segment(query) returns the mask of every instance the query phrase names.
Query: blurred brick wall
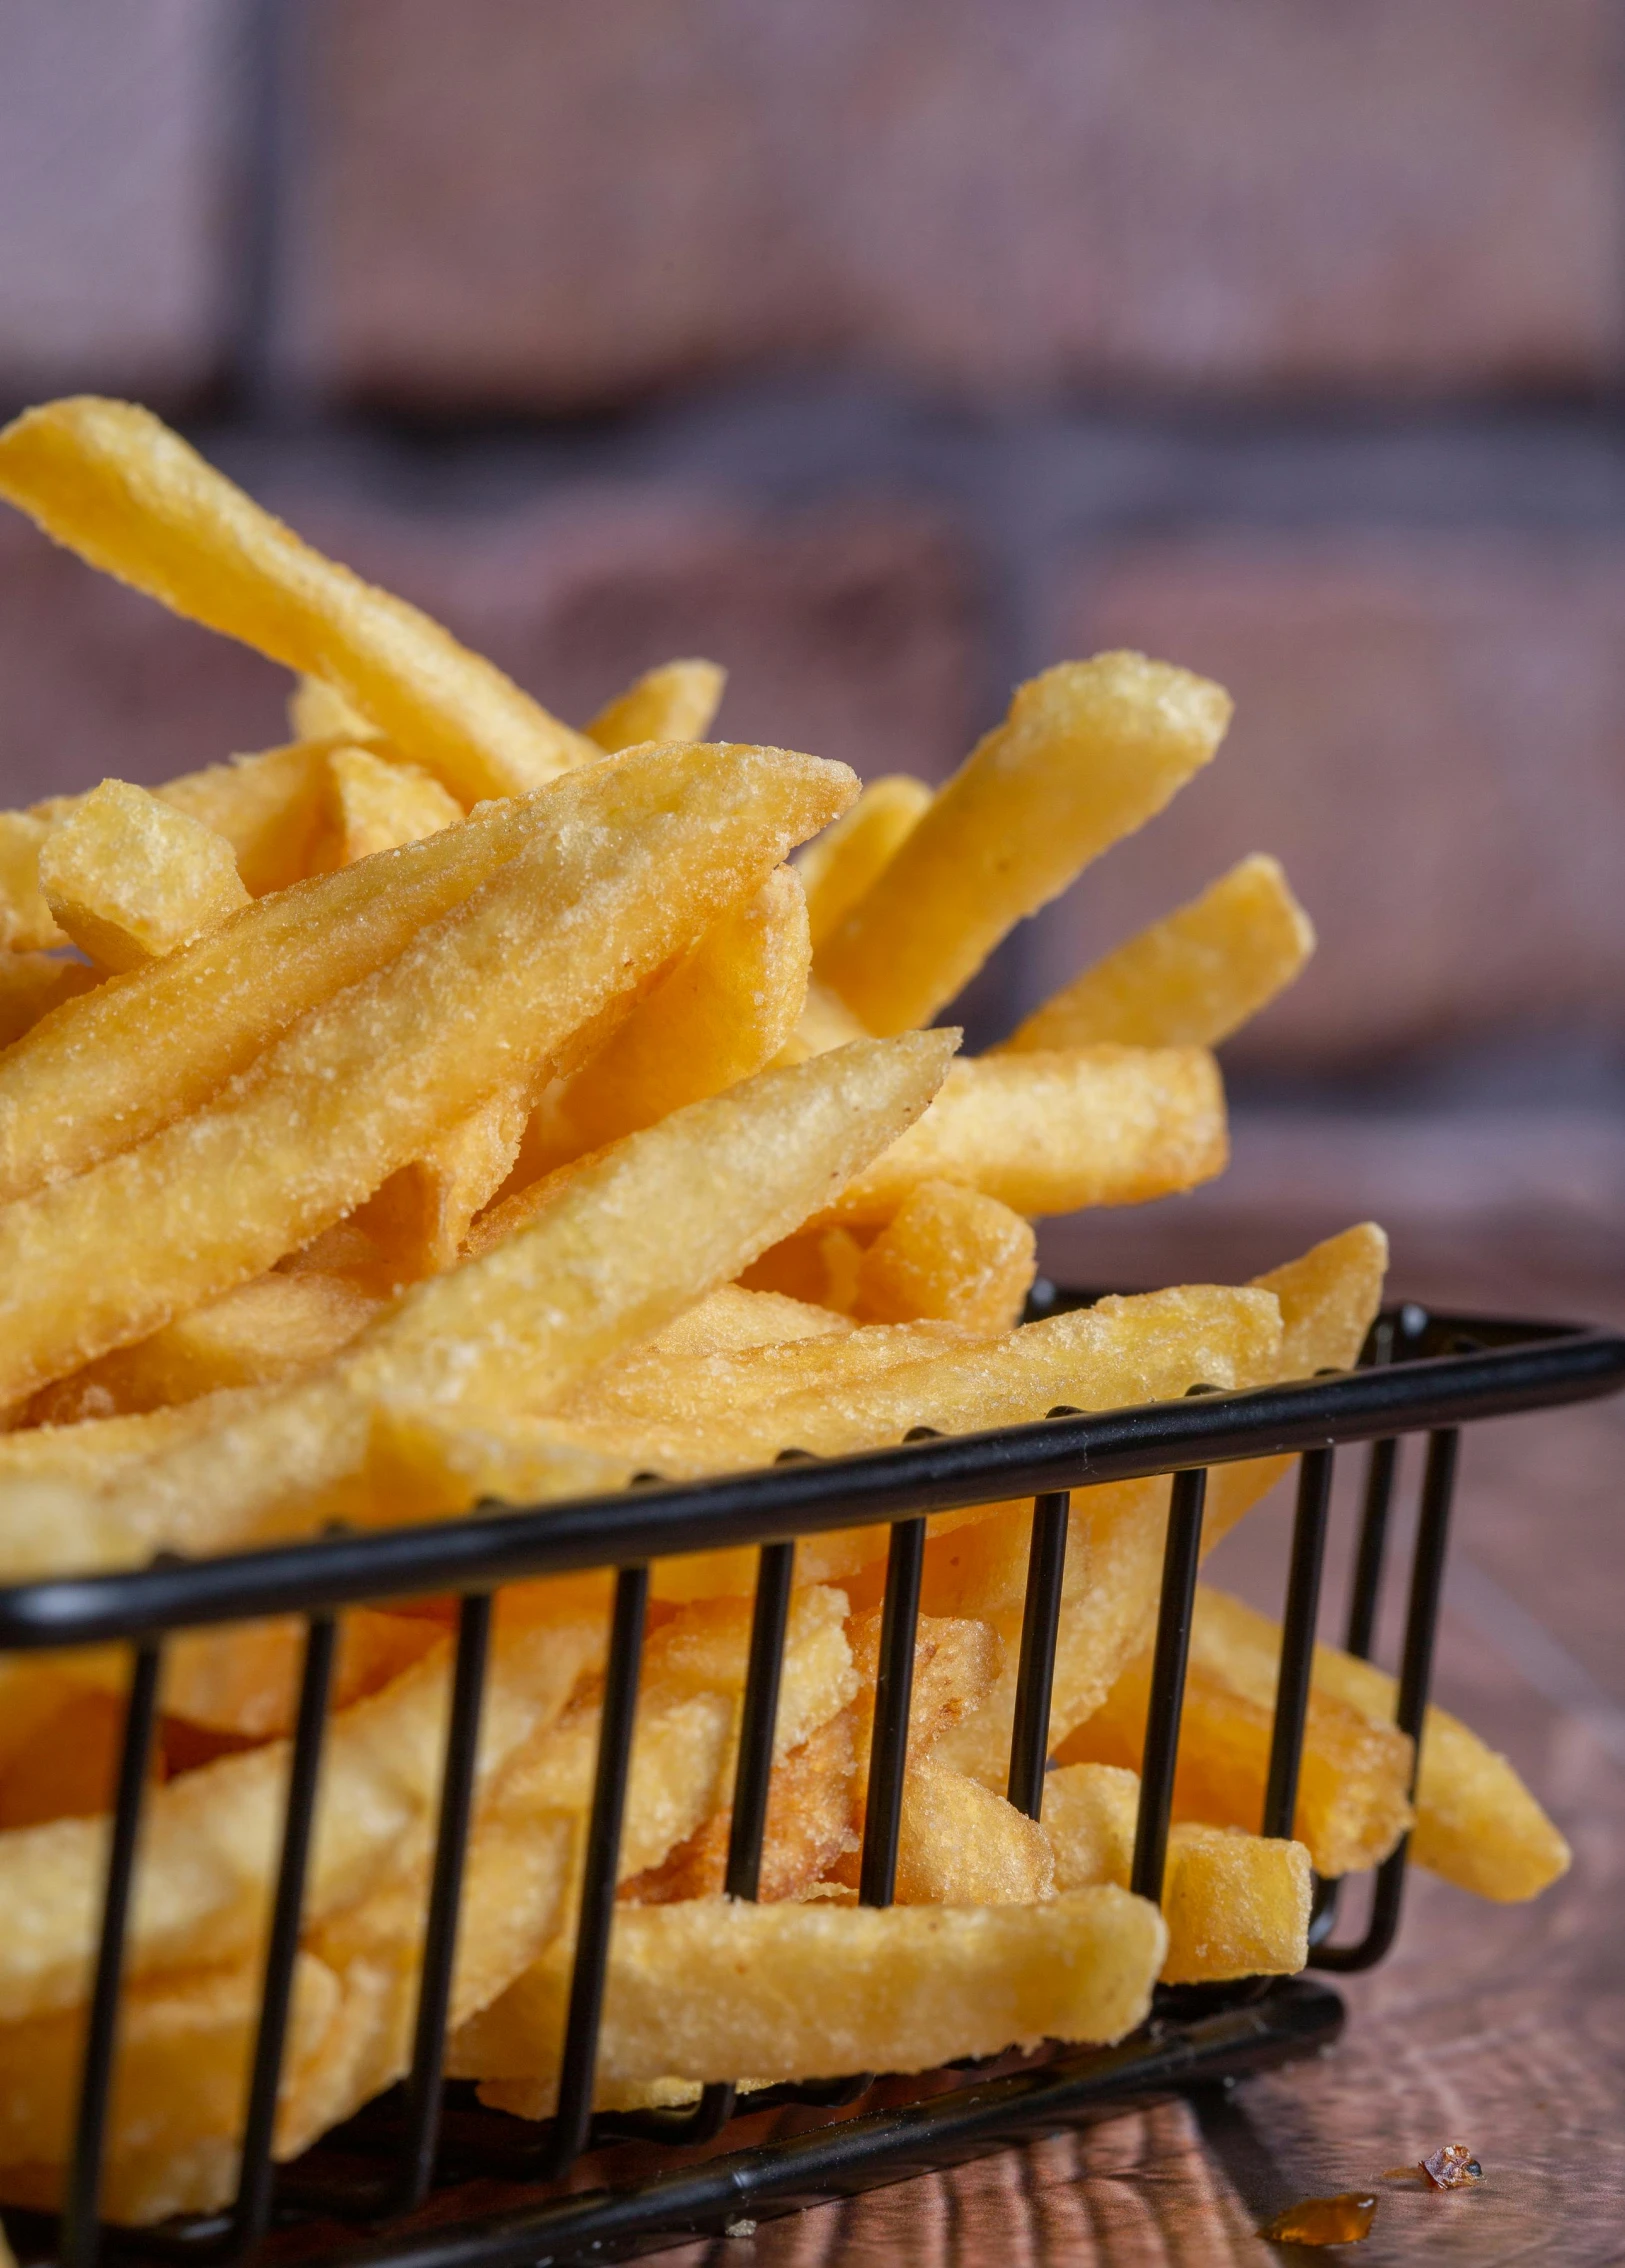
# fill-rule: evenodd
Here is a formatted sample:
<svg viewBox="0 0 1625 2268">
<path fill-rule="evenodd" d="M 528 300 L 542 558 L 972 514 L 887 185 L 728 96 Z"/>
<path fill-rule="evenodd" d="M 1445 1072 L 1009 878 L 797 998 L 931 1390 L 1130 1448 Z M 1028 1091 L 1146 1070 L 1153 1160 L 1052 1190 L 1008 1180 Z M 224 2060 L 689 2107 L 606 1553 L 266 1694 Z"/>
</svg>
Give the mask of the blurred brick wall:
<svg viewBox="0 0 1625 2268">
<path fill-rule="evenodd" d="M 1255 845 L 1280 850 L 1320 922 L 1324 950 L 1309 978 L 1231 1051 L 1243 1081 L 1386 1076 L 1444 1050 L 1553 1045 L 1620 1063 L 1624 998 L 1625 580 L 1625 273 L 1616 10 L 1602 1 L 1067 0 L 620 0 L 5 0 L 0 6 L 0 403 L 81 385 L 153 398 L 262 496 L 359 566 L 417 597 L 573 719 L 655 659 L 704 650 L 733 671 L 723 728 L 940 778 L 1027 672 L 1062 654 L 1130 642 L 1213 671 L 1238 693 L 1237 729 L 1220 766 L 1007 953 L 979 1012 L 996 1020 Z M 117 772 L 149 780 L 280 733 L 280 674 L 91 576 L 12 519 L 0 526 L 0 766 L 8 799 Z"/>
</svg>

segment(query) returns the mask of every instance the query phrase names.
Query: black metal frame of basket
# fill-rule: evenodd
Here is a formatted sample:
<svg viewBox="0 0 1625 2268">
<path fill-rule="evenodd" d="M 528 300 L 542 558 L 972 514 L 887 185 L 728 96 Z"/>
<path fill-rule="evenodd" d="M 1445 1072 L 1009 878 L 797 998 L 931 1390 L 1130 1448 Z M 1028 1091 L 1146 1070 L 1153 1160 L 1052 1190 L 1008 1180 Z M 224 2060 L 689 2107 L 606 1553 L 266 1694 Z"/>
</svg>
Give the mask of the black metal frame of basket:
<svg viewBox="0 0 1625 2268">
<path fill-rule="evenodd" d="M 1345 1643 L 1369 1654 L 1383 1569 L 1399 1436 L 1427 1432 L 1396 1715 L 1414 1737 L 1427 1703 L 1461 1423 L 1605 1395 L 1625 1383 L 1625 1336 L 1567 1326 L 1439 1316 L 1409 1306 L 1384 1312 L 1355 1372 L 1086 1415 L 1062 1407 L 1039 1423 L 951 1439 L 919 1429 L 897 1448 L 823 1461 L 787 1446 L 775 1467 L 703 1484 L 639 1486 L 617 1496 L 307 1543 L 0 1591 L 0 1654 L 123 1641 L 133 1659 L 72 2157 L 61 2216 L 9 2215 L 26 2256 L 54 2252 L 66 2268 L 89 2268 L 103 2247 L 144 2258 L 236 2264 L 277 2241 L 273 2221 L 366 2224 L 370 2234 L 322 2243 L 325 2257 L 392 2268 L 521 2268 L 522 2263 L 622 2256 L 943 2165 L 1133 2100 L 1243 2073 L 1326 2045 L 1343 2022 L 1337 1994 L 1306 1980 L 1160 1994 L 1151 2023 L 1117 2048 L 1013 2058 L 908 2082 L 849 2079 L 752 2095 L 734 2137 L 735 2090 L 711 2084 L 691 2111 L 593 2116 L 594 2067 L 652 1559 L 732 1545 L 761 1547 L 725 1883 L 732 1896 L 756 1891 L 796 1536 L 862 1523 L 891 1524 L 859 1896 L 884 1905 L 893 1893 L 926 1515 L 976 1503 L 1031 1495 L 1035 1502 L 1008 1786 L 1011 1802 L 1039 1816 L 1071 1491 L 1107 1481 L 1173 1473 L 1132 1886 L 1160 1896 L 1208 1466 L 1292 1452 L 1301 1462 L 1263 1832 L 1285 1836 L 1293 1820 L 1336 1445 L 1372 1443 Z M 288 1612 L 306 1617 L 307 1636 L 237 2195 L 230 2210 L 138 2232 L 98 2222 L 127 1922 L 167 1635 Z M 462 1597 L 410 2076 L 293 2167 L 273 2167 L 271 2148 L 339 1614 L 347 1606 L 437 1593 Z M 618 1570 L 557 2115 L 538 2127 L 484 2109 L 440 2077 L 494 1592 L 505 1582 L 595 1567 Z M 1398 1923 L 1407 1857 L 1403 1844 L 1377 1872 L 1370 1918 L 1358 1943 L 1331 1943 L 1337 1884 L 1317 1886 L 1310 1963 L 1327 1971 L 1364 1969 L 1387 1953 Z M 1085 1302 L 1063 1292 L 1037 1311 Z M 461 2202 L 455 2184 L 488 2177 Z"/>
</svg>

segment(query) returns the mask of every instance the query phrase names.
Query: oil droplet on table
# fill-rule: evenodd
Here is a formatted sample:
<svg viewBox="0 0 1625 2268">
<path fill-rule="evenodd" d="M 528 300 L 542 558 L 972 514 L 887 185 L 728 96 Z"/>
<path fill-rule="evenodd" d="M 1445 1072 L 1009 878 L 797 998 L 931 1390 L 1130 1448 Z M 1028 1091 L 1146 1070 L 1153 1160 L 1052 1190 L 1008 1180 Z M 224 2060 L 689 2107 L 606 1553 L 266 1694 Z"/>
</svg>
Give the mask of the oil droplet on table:
<svg viewBox="0 0 1625 2268">
<path fill-rule="evenodd" d="M 1275 2242 L 1325 2246 L 1359 2241 L 1370 2233 L 1378 2200 L 1370 2193 L 1348 2192 L 1327 2197 L 1307 2199 L 1287 2208 L 1259 2230 L 1258 2235 Z"/>
</svg>

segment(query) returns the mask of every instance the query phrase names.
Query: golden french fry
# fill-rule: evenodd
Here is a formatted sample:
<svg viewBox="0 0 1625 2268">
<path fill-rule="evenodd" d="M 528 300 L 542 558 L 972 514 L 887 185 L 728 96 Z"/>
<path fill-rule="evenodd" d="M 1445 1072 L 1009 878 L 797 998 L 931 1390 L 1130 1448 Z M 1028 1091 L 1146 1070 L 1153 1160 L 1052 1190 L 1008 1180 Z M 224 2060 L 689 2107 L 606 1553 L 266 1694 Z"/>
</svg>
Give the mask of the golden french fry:
<svg viewBox="0 0 1625 2268">
<path fill-rule="evenodd" d="M 424 764 L 464 803 L 526 791 L 599 754 L 597 746 L 547 714 L 490 663 L 469 652 L 421 612 L 322 557 L 217 472 L 150 413 L 127 403 L 82 396 L 31 409 L 0 433 L 0 491 L 56 540 L 167 606 L 334 687 L 410 758 Z"/>
<path fill-rule="evenodd" d="M 67 1693 L 58 1709 L 0 1773 L 0 1830 L 25 1828 L 64 1818 L 90 1818 L 111 1808 L 122 1743 L 124 1713 L 119 1698 L 90 1688 Z"/>
<path fill-rule="evenodd" d="M 415 935 L 469 899 L 551 823 L 544 798 L 494 804 L 458 829 L 275 895 L 231 918 L 220 931 L 63 1007 L 0 1058 L 0 1204 L 90 1167 L 206 1101 L 295 1020 L 398 956 Z"/>
<path fill-rule="evenodd" d="M 812 941 L 815 952 L 831 936 L 901 848 L 932 802 L 932 790 L 919 780 L 900 774 L 883 776 L 867 783 L 854 807 L 799 853 L 795 862 L 806 889 Z"/>
<path fill-rule="evenodd" d="M 396 762 L 365 746 L 347 745 L 332 749 L 327 759 L 328 789 L 323 827 L 310 859 L 312 871 L 337 869 L 382 851 L 423 839 L 463 820 L 463 807 L 430 773 L 415 765 Z"/>
<path fill-rule="evenodd" d="M 13 1044 L 58 1005 L 95 987 L 101 980 L 101 972 L 86 966 L 83 962 L 40 951 L 7 951 L 0 947 L 0 1050 Z"/>
<path fill-rule="evenodd" d="M 812 1225 L 886 1223 L 921 1181 L 945 1181 L 975 1188 L 1026 1216 L 1065 1212 L 1088 1205 L 1137 1203 L 1197 1185 L 1222 1171 L 1229 1157 L 1225 1107 L 1218 1067 L 1209 1053 L 1194 1049 L 1145 1050 L 1106 1047 L 1069 1052 L 986 1057 L 956 1063 L 932 1109 L 919 1125 L 844 1190 Z"/>
<path fill-rule="evenodd" d="M 323 1518 L 339 1488 L 349 1517 L 395 1519 L 461 1509 L 483 1485 L 434 1449 L 434 1408 L 470 1403 L 482 1427 L 507 1396 L 561 1394 L 582 1374 L 735 1276 L 741 1264 L 924 1106 L 947 1061 L 953 1035 L 932 1033 L 858 1047 L 756 1080 L 631 1137 L 575 1176 L 516 1234 L 450 1273 L 417 1286 L 322 1373 L 268 1395 L 251 1395 L 208 1430 L 177 1438 L 138 1466 L 116 1464 L 96 1494 L 56 1471 L 22 1472 L 0 1491 L 0 1565 L 18 1572 L 60 1565 L 126 1564 L 166 1541 L 176 1549 L 216 1548 L 251 1533 L 298 1532 Z M 557 1439 L 529 1458 L 523 1501 L 619 1486 L 631 1471 L 624 1454 Z"/>
<path fill-rule="evenodd" d="M 0 950 L 30 951 L 63 946 L 67 941 L 54 918 L 40 885 L 38 868 L 40 852 L 51 831 L 47 820 L 22 811 L 0 811 Z"/>
<path fill-rule="evenodd" d="M 397 960 L 310 1014 L 217 1101 L 73 1180 L 11 1205 L 0 1217 L 1 1398 L 17 1398 L 254 1275 L 340 1217 L 520 1070 L 537 1066 L 612 995 L 664 960 L 845 793 L 845 769 L 775 754 L 699 749 L 634 753 L 564 780 L 536 811 L 533 838 L 453 919 L 422 934 Z"/>
<path fill-rule="evenodd" d="M 848 1908 L 827 1904 L 743 1904 L 722 1900 L 618 1909 L 611 1943 L 598 2068 L 604 2088 L 670 2077 L 707 2081 L 749 2073 L 762 2084 L 879 2068 L 907 2072 L 1046 2038 L 1113 2041 L 1142 2020 L 1167 1937 L 1156 1909 L 1110 1885 L 1029 1906 Z M 571 1976 L 569 1945 L 562 1941 L 457 2038 L 453 2069 L 490 2078 L 481 2099 L 529 2118 L 548 2114 Z"/>
<path fill-rule="evenodd" d="M 778 1060 L 788 1064 L 870 1035 L 862 1024 L 827 987 L 812 978 L 808 984 L 805 1002 L 795 1030 L 786 1042 Z"/>
<path fill-rule="evenodd" d="M 719 665 L 702 659 L 676 660 L 646 672 L 595 716 L 585 729 L 586 736 L 606 751 L 613 752 L 646 742 L 696 741 L 704 738 L 718 710 L 728 675 Z"/>
<path fill-rule="evenodd" d="M 1221 1981 L 1255 1975 L 1297 1973 L 1306 1965 L 1311 1886 L 1310 1856 L 1302 1844 L 1196 1824 L 1176 1823 L 1169 1834 L 1161 1904 L 1170 1937 L 1161 1980 L 1171 1984 Z M 1138 1775 L 1107 1765 L 1078 1764 L 1047 1773 L 1044 1785 L 1044 1830 L 1054 1852 L 1055 1886 L 1062 1893 L 1102 1882 L 1129 1885 L 1139 1796 Z"/>
<path fill-rule="evenodd" d="M 1232 712 L 1229 697 L 1211 682 L 1129 652 L 1054 667 L 1018 689 L 1005 722 L 985 737 L 817 955 L 815 972 L 873 1032 L 889 1033 L 927 1022 L 962 989 L 1006 932 L 1063 890 L 1083 866 L 1154 815 L 1215 752 Z"/>
<path fill-rule="evenodd" d="M 990 1335 L 1014 1327 L 1020 1318 L 1036 1267 L 1036 1241 L 1030 1223 L 995 1198 L 957 1184 L 929 1181 L 918 1183 L 863 1255 L 858 1270 L 856 1314 L 881 1323 L 930 1318 L 954 1322 Z"/>
<path fill-rule="evenodd" d="M 377 1312 L 381 1302 L 345 1277 L 308 1273 L 264 1275 L 166 1325 L 149 1338 L 104 1357 L 42 1391 L 28 1407 L 28 1423 L 60 1427 L 121 1414 L 153 1411 L 229 1388 L 272 1384 L 315 1366 L 349 1342 Z"/>
<path fill-rule="evenodd" d="M 299 739 L 328 739 L 362 745 L 381 738 L 375 726 L 342 694 L 318 677 L 299 675 L 287 702 L 289 730 Z"/>
<path fill-rule="evenodd" d="M 844 1335 L 853 1328 L 847 1320 L 823 1308 L 777 1294 L 752 1291 L 732 1283 L 703 1298 L 646 1343 L 604 1366 L 599 1375 L 605 1379 L 626 1376 L 645 1365 L 659 1367 L 676 1358 L 737 1352 L 747 1348 Z"/>
<path fill-rule="evenodd" d="M 795 872 L 786 867 L 776 871 L 750 899 L 726 912 L 638 1004 L 616 1034 L 562 1088 L 546 1109 L 547 1125 L 526 1140 L 527 1159 L 537 1173 L 648 1125 L 691 1102 L 734 1086 L 771 1063 L 797 1022 L 805 994 L 809 953 L 804 896 Z"/>
<path fill-rule="evenodd" d="M 757 1895 L 764 1903 L 799 1896 L 858 1844 L 851 1823 L 851 1788 L 856 1758 L 850 1709 L 835 1715 L 775 1765 L 771 1777 Z M 733 1813 L 731 1804 L 712 1812 L 695 1832 L 676 1846 L 662 1863 L 627 1881 L 621 1895 L 634 1904 L 664 1904 L 723 1894 Z"/>
<path fill-rule="evenodd" d="M 50 832 L 39 854 L 40 883 L 58 926 L 71 941 L 104 968 L 118 973 L 163 957 L 249 902 L 228 842 L 204 824 L 129 783 L 107 778 Z"/>
<path fill-rule="evenodd" d="M 1447 1712 L 1430 1706 L 1424 1724 L 1410 1853 L 1413 1860 L 1459 1886 L 1498 1903 L 1530 1900 L 1567 1870 L 1571 1856 L 1567 1843 L 1507 1761 Z M 1315 1650 L 1313 1681 L 1316 1694 L 1352 1709 L 1378 1727 L 1392 1726 L 1397 1699 L 1396 1681 L 1384 1671 L 1323 1644 Z M 1204 1596 L 1204 1611 L 1212 1628 L 1256 1656 L 1278 1657 L 1279 1628 L 1231 1597 L 1211 1591 Z"/>
<path fill-rule="evenodd" d="M 1273 1725 L 1278 1640 L 1271 1625 L 1205 1588 L 1199 1590 L 1188 1671 L 1174 1797 L 1175 1818 L 1256 1831 L 1260 1823 Z M 1391 1724 L 1381 1724 L 1322 1690 L 1311 1696 L 1294 1828 L 1321 1874 L 1339 1875 L 1381 1862 L 1413 1823 L 1407 1795 L 1413 1744 Z M 1073 1731 L 1056 1751 L 1064 1762 L 1100 1762 L 1138 1767 L 1151 1682 L 1149 1657 L 1143 1654 L 1121 1674 L 1101 1708 Z"/>
<path fill-rule="evenodd" d="M 315 735 L 259 753 L 232 757 L 228 761 L 176 779 L 152 791 L 160 801 L 202 822 L 231 843 L 242 884 L 254 898 L 288 887 L 308 873 L 323 814 L 333 737 Z"/>
<path fill-rule="evenodd" d="M 748 1408 L 778 1404 L 788 1396 L 851 1392 L 903 1365 L 914 1365 L 959 1347 L 988 1343 L 999 1334 L 975 1334 L 961 1327 L 930 1322 L 852 1328 L 735 1349 L 667 1356 L 653 1346 L 641 1348 L 585 1378 L 557 1407 L 561 1417 L 624 1423 L 675 1423 L 699 1428 Z"/>
<path fill-rule="evenodd" d="M 378 1256 L 375 1264 L 392 1289 L 453 1266 L 476 1216 L 490 1203 L 513 1169 L 532 1104 L 534 1080 L 526 1078 L 498 1090 L 470 1114 L 430 1142 L 421 1156 L 398 1170 L 350 1218 L 369 1237 Z"/>
<path fill-rule="evenodd" d="M 1314 949 L 1314 931 L 1275 858 L 1259 854 L 1244 859 L 1189 904 L 1147 928 L 1081 974 L 1027 1018 L 998 1051 L 1052 1050 L 1111 1043 L 1145 1046 L 1218 1046 L 1294 980 Z"/>
<path fill-rule="evenodd" d="M 908 1771 L 904 1789 L 895 1896 L 896 1903 L 971 1906 L 1032 1903 L 1050 1897 L 1057 1887 L 1053 1857 L 1044 1829 L 978 1782 L 926 1757 Z"/>
</svg>

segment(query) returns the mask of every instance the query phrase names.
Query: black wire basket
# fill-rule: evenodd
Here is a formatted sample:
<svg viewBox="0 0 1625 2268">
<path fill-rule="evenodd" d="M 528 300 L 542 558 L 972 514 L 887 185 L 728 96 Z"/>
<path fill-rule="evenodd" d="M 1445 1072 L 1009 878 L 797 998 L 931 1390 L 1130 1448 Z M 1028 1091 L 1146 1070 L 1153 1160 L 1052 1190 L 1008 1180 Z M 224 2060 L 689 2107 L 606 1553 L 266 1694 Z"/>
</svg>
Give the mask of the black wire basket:
<svg viewBox="0 0 1625 2268">
<path fill-rule="evenodd" d="M 1409 1304 L 1382 1314 L 1355 1371 L 1088 1415 L 1061 1408 L 1044 1421 L 970 1437 L 910 1436 L 899 1447 L 823 1461 L 790 1450 L 774 1467 L 719 1480 L 307 1543 L 0 1591 L 0 1655 L 119 1642 L 130 1647 L 131 1671 L 72 2154 L 60 2217 L 7 2213 L 21 2255 L 86 2268 L 106 2249 L 136 2258 L 231 2263 L 279 2254 L 402 2268 L 479 2268 L 627 2256 L 944 2166 L 1140 2099 L 1253 2071 L 1326 2046 L 1344 2021 L 1336 1992 L 1307 1978 L 1159 1992 L 1151 2021 L 1117 2048 L 1014 2056 L 904 2080 L 866 2075 L 751 2094 L 714 2084 L 682 2111 L 593 2115 L 594 2075 L 652 1560 L 733 1545 L 760 1547 L 726 1876 L 730 1896 L 756 1895 L 796 1537 L 855 1524 L 890 1524 L 859 1898 L 884 1906 L 894 1890 L 926 1520 L 931 1513 L 1028 1495 L 1035 1500 L 1008 1781 L 1011 1802 L 1040 1816 L 1071 1492 L 1098 1483 L 1173 1474 L 1131 1887 L 1155 1901 L 1162 1884 L 1208 1466 L 1294 1452 L 1301 1459 L 1262 1833 L 1292 1832 L 1336 1448 L 1371 1443 L 1346 1627 L 1347 1649 L 1369 1656 L 1384 1568 L 1400 1436 L 1427 1434 L 1398 1685 L 1397 1724 L 1416 1741 L 1427 1704 L 1462 1423 L 1602 1396 L 1625 1384 L 1625 1336 L 1580 1327 L 1436 1315 Z M 237 2191 L 230 2210 L 135 2231 L 99 2220 L 125 1945 L 166 1638 L 183 1630 L 293 1613 L 307 1629 Z M 409 2077 L 293 2165 L 273 2165 L 272 2144 L 340 1612 L 440 1592 L 460 1596 L 455 1662 Z M 493 1599 L 506 1582 L 596 1568 L 618 1571 L 556 2116 L 539 2126 L 483 2109 L 442 2071 Z M 1401 1917 L 1405 1845 L 1378 1868 L 1369 1918 L 1357 1941 L 1335 1940 L 1337 1884 L 1317 1884 L 1309 1959 L 1318 1971 L 1357 1971 L 1384 1957 Z M 1033 1314 L 1087 1303 L 1087 1295 L 1039 1290 Z"/>
</svg>

